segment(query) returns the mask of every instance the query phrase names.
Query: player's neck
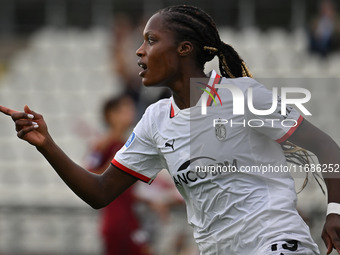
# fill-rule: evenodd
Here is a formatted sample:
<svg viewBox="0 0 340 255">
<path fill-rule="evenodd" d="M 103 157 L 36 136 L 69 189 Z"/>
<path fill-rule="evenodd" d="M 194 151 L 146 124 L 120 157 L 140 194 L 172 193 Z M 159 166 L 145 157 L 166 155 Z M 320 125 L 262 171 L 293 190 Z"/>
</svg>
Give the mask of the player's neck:
<svg viewBox="0 0 340 255">
<path fill-rule="evenodd" d="M 199 99 L 201 94 L 199 90 L 195 91 L 191 91 L 190 80 L 192 78 L 206 78 L 206 76 L 203 71 L 204 70 L 199 70 L 195 69 L 191 72 L 187 72 L 183 73 L 181 79 L 176 82 L 171 88 L 174 100 L 176 104 L 179 109 L 184 109 L 189 108 L 194 105 L 196 104 Z"/>
</svg>

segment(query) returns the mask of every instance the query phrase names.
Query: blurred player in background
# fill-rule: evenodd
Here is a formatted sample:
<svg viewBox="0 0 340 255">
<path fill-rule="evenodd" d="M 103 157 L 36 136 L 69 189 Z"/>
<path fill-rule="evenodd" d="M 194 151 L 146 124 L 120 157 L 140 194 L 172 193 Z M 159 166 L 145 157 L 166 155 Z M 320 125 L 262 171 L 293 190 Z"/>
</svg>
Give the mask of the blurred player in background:
<svg viewBox="0 0 340 255">
<path fill-rule="evenodd" d="M 101 230 L 106 255 L 128 254 L 139 255 L 147 255 L 149 248 L 146 242 L 146 234 L 141 230 L 138 217 L 136 216 L 135 207 L 137 198 L 135 197 L 134 186 L 124 192 L 121 196 L 107 206 L 102 209 Z M 98 174 L 102 174 L 107 168 L 116 152 L 123 146 L 126 139 L 126 135 L 134 123 L 136 114 L 133 99 L 128 95 L 123 95 L 118 97 L 110 99 L 104 104 L 102 112 L 104 121 L 107 127 L 107 132 L 93 147 L 86 159 L 89 171 Z"/>
<path fill-rule="evenodd" d="M 324 57 L 328 56 L 329 53 L 340 50 L 340 20 L 333 2 L 330 0 L 324 0 L 320 2 L 319 13 L 317 17 L 313 19 L 310 29 L 309 34 L 309 40 L 310 45 L 309 48 L 312 53 L 316 53 Z"/>
<path fill-rule="evenodd" d="M 147 205 L 149 210 L 144 213 L 143 220 L 145 228 L 152 227 L 151 233 L 152 239 L 153 253 L 156 255 L 197 255 L 198 253 L 197 245 L 195 243 L 192 235 L 192 231 L 186 222 L 186 214 L 184 201 L 166 170 L 166 168 L 157 175 L 157 177 L 151 185 L 137 185 L 136 190 L 139 199 L 143 201 Z"/>
<path fill-rule="evenodd" d="M 216 25 L 210 16 L 200 9 L 192 6 L 175 6 L 162 9 L 150 18 L 144 30 L 144 42 L 137 51 L 139 58 L 138 64 L 142 69 L 140 75 L 145 86 L 162 86 L 170 88 L 172 92 L 172 98 L 161 100 L 149 107 L 125 144 L 117 153 L 106 171 L 101 175 L 92 174 L 75 164 L 55 143 L 49 134 L 42 116 L 25 106 L 24 112 L 19 112 L 0 106 L 0 111 L 11 116 L 15 122 L 18 137 L 34 145 L 44 156 L 69 187 L 80 197 L 94 208 L 100 208 L 109 204 L 139 179 L 150 184 L 163 167 L 168 170 L 187 205 L 188 220 L 194 230 L 194 236 L 201 253 L 205 255 L 217 254 L 221 255 L 230 254 L 242 255 L 257 254 L 266 255 L 287 254 L 304 255 L 319 254 L 318 248 L 311 237 L 308 228 L 299 215 L 296 209 L 296 194 L 293 180 L 289 173 L 281 173 L 280 178 L 268 175 L 237 172 L 225 175 L 217 174 L 208 174 L 200 175 L 189 166 L 198 159 L 191 157 L 198 152 L 203 160 L 216 158 L 225 165 L 237 163 L 237 167 L 258 166 L 265 164 L 280 166 L 288 164 L 280 144 L 288 139 L 295 144 L 311 151 L 317 156 L 320 163 L 328 166 L 340 163 L 340 149 L 331 138 L 303 118 L 296 110 L 289 108 L 286 115 L 279 113 L 281 103 L 277 103 L 278 109 L 266 117 L 284 121 L 287 117 L 298 124 L 291 128 L 279 124 L 269 125 L 254 129 L 237 127 L 226 130 L 213 130 L 202 114 L 195 117 L 194 121 L 190 119 L 190 109 L 197 109 L 196 104 L 202 95 L 199 89 L 191 96 L 190 77 L 201 78 L 205 80 L 233 84 L 245 93 L 250 86 L 254 91 L 254 104 L 257 109 L 268 109 L 272 104 L 272 93 L 252 78 L 248 68 L 235 50 L 229 45 L 221 41 Z M 332 176 L 327 173 L 324 175 L 328 191 L 329 210 L 323 232 L 323 238 L 330 254 L 334 247 L 340 255 L 340 182 L 339 175 Z M 223 101 L 223 108 L 208 108 L 217 115 L 221 114 L 230 118 L 238 118 L 232 115 L 232 96 L 224 90 L 219 93 Z M 204 72 L 204 64 L 216 56 L 219 60 L 221 77 L 214 71 L 207 76 Z M 252 116 L 247 108 L 247 117 L 263 118 L 263 116 Z M 191 124 L 198 124 L 196 129 L 190 130 Z"/>
</svg>

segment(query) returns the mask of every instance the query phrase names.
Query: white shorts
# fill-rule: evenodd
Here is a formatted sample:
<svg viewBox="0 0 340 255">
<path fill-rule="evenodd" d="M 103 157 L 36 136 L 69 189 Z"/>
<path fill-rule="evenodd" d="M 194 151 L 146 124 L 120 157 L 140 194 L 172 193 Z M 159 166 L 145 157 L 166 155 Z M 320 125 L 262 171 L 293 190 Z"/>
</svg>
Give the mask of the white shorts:
<svg viewBox="0 0 340 255">
<path fill-rule="evenodd" d="M 289 240 L 285 241 L 279 241 L 274 243 L 263 249 L 261 249 L 261 252 L 255 254 L 262 255 L 293 255 L 291 254 L 298 255 L 318 255 L 321 253 L 314 251 L 310 248 L 305 247 L 301 242 L 294 240 Z"/>
<path fill-rule="evenodd" d="M 237 252 L 230 252 L 230 243 L 225 242 L 215 243 L 207 242 L 198 244 L 200 251 L 200 255 L 241 255 L 242 254 L 263 255 L 320 255 L 317 245 L 314 243 L 306 244 L 299 241 L 293 240 L 287 240 L 283 241 L 275 241 L 272 243 L 268 242 L 268 243 L 255 250 L 250 251 L 249 248 L 251 247 L 245 247 L 245 249 L 241 249 Z"/>
</svg>

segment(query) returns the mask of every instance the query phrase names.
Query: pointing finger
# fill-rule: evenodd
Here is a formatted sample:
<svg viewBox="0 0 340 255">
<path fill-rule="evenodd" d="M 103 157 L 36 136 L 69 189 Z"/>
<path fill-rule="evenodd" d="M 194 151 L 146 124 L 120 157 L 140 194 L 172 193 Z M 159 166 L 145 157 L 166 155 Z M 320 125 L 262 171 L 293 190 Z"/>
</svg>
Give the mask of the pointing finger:
<svg viewBox="0 0 340 255">
<path fill-rule="evenodd" d="M 11 115 L 16 112 L 18 111 L 16 111 L 11 109 L 0 105 L 0 112 L 4 113 L 5 114 L 10 116 Z"/>
</svg>

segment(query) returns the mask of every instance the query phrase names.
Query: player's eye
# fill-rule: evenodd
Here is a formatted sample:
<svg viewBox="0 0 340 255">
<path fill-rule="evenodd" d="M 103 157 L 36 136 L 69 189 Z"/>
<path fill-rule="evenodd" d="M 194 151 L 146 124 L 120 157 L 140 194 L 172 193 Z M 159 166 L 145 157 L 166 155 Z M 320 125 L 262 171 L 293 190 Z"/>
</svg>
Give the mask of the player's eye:
<svg viewBox="0 0 340 255">
<path fill-rule="evenodd" d="M 151 37 L 150 36 L 147 40 L 148 44 L 152 45 L 153 44 L 157 41 L 153 38 Z"/>
</svg>

